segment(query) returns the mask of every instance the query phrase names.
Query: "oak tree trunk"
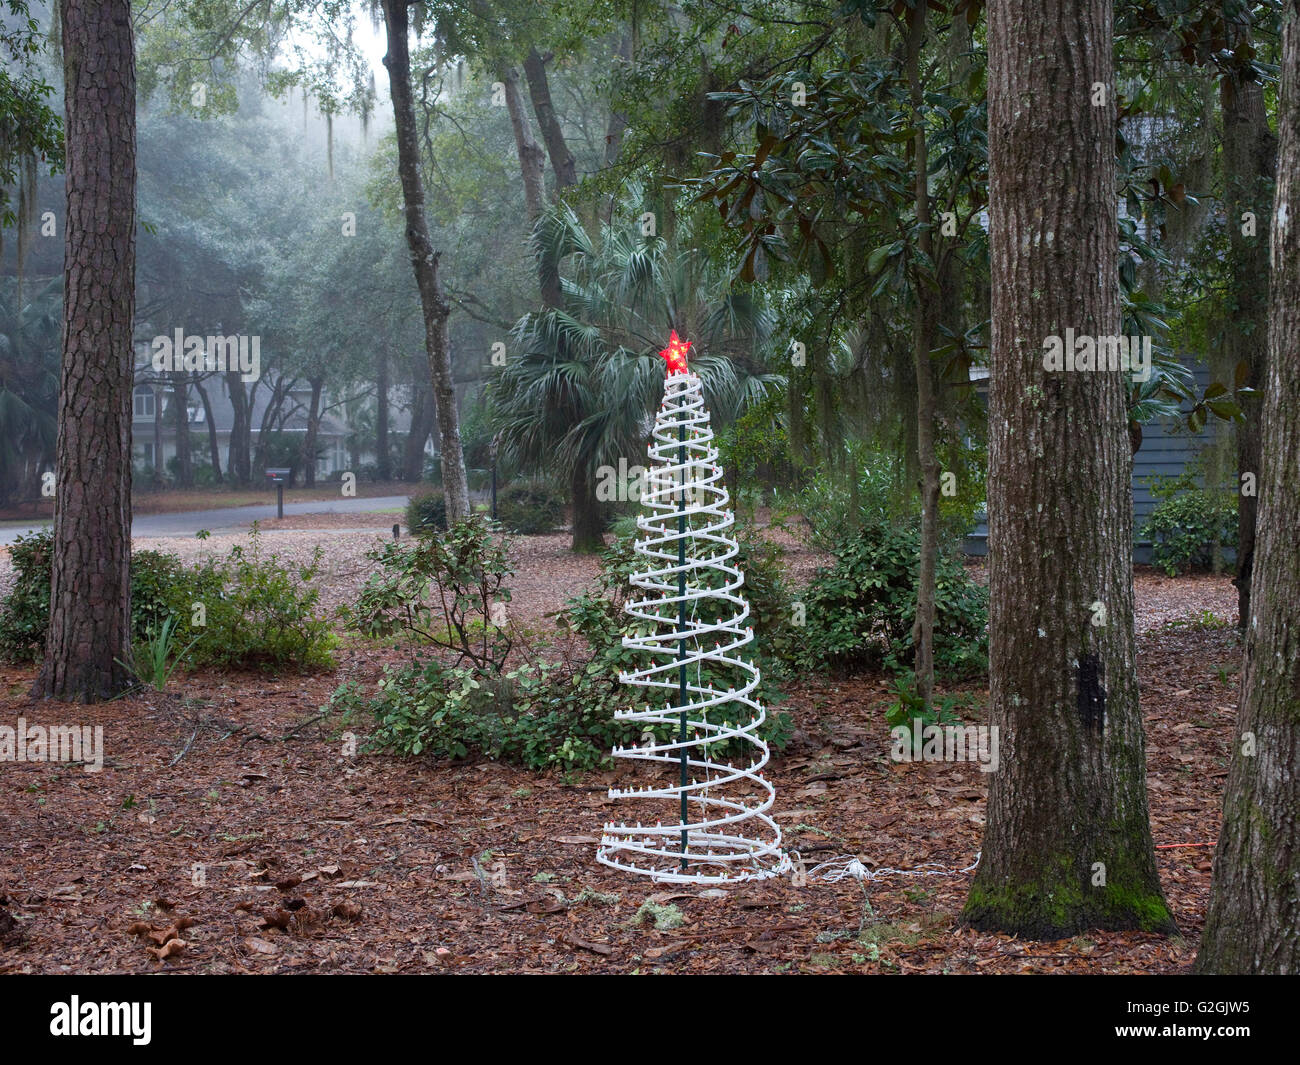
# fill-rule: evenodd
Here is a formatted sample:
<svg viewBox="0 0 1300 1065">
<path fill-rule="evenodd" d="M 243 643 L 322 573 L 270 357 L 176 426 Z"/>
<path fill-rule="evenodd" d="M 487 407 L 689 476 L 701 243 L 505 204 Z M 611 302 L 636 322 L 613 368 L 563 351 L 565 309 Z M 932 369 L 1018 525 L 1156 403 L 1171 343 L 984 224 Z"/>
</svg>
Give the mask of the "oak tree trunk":
<svg viewBox="0 0 1300 1065">
<path fill-rule="evenodd" d="M 381 348 L 377 355 L 376 414 L 376 436 L 375 440 L 376 462 L 376 478 L 382 482 L 392 481 L 392 461 L 389 436 L 390 422 L 390 367 L 387 349 Z"/>
<path fill-rule="evenodd" d="M 1223 162 L 1226 218 L 1229 241 L 1228 275 L 1231 279 L 1231 297 L 1224 316 L 1224 347 L 1227 366 L 1244 365 L 1245 374 L 1235 377 L 1256 393 L 1236 397 L 1246 419 L 1235 426 L 1239 490 L 1243 473 L 1258 481 L 1260 468 L 1261 390 L 1267 359 L 1269 218 L 1276 145 L 1268 124 L 1262 85 L 1247 65 L 1237 62 L 1219 79 L 1223 127 Z M 1256 537 L 1257 494 L 1240 494 L 1235 582 L 1238 592 L 1239 624 L 1244 632 L 1250 612 L 1251 579 Z M 1255 216 L 1254 235 L 1243 232 L 1245 212 Z M 1250 45 L 1248 27 L 1232 44 Z"/>
<path fill-rule="evenodd" d="M 204 408 L 206 425 L 208 429 L 209 449 L 209 454 L 215 482 L 219 484 L 223 482 L 222 468 L 220 458 L 219 441 L 212 406 L 206 388 L 197 374 L 194 379 L 194 384 Z"/>
<path fill-rule="evenodd" d="M 402 186 L 406 236 L 422 309 L 433 399 L 439 432 L 444 496 L 449 524 L 461 521 L 470 516 L 469 496 L 452 372 L 448 326 L 450 310 L 439 276 L 439 253 L 433 250 L 424 211 L 425 194 L 421 176 L 417 128 L 410 77 L 408 0 L 383 0 L 388 50 L 383 60 L 390 77 L 390 92 L 393 102 L 399 173 Z"/>
<path fill-rule="evenodd" d="M 227 459 L 227 468 L 232 482 L 240 486 L 248 486 L 251 478 L 251 415 L 249 397 L 237 370 L 225 372 L 224 377 L 232 408 L 232 422 L 229 437 Z"/>
<path fill-rule="evenodd" d="M 193 486 L 193 468 L 190 444 L 188 408 L 188 373 L 184 371 L 175 371 L 171 373 L 173 426 L 176 438 L 177 476 L 176 482 L 179 487 L 188 488 Z"/>
<path fill-rule="evenodd" d="M 316 455 L 321 413 L 321 398 L 323 387 L 323 378 L 310 379 L 311 392 L 301 453 L 305 487 L 315 487 L 316 479 Z"/>
<path fill-rule="evenodd" d="M 427 387 L 417 385 L 414 390 L 410 415 L 410 424 L 404 447 L 402 479 L 406 482 L 418 482 L 424 477 L 424 450 L 434 424 L 434 412 Z"/>
<path fill-rule="evenodd" d="M 577 183 L 576 162 L 568 148 L 562 127 L 552 101 L 545 59 L 538 53 L 535 47 L 531 46 L 523 64 L 535 115 L 556 177 L 557 195 L 564 189 Z"/>
<path fill-rule="evenodd" d="M 1300 743 L 1300 470 L 1300 1 L 1288 0 L 1284 15 L 1275 202 L 1271 231 L 1271 288 L 1255 565 L 1241 686 L 1240 708 L 1213 871 L 1210 906 L 1195 969 L 1207 973 L 1300 974 Z"/>
<path fill-rule="evenodd" d="M 580 462 L 573 470 L 571 477 L 572 521 L 572 550 L 576 552 L 597 552 L 604 549 L 603 528 L 603 512 L 601 504 L 597 498 L 594 481 L 591 472 Z"/>
<path fill-rule="evenodd" d="M 525 203 L 529 224 L 534 223 L 543 210 L 545 199 L 544 171 L 546 154 L 534 137 L 519 85 L 519 74 L 514 68 L 503 64 L 498 71 L 498 78 L 503 84 L 506 105 L 514 137 L 525 197 Z"/>
<path fill-rule="evenodd" d="M 962 917 L 975 928 L 1037 938 L 1060 938 L 1089 928 L 1174 930 L 1159 883 L 1148 819 L 1144 742 L 1135 666 L 1132 575 L 1131 459 L 1126 426 L 1126 382 L 1120 372 L 1052 371 L 1044 367 L 1044 340 L 1074 332 L 1096 338 L 1119 336 L 1112 0 L 991 0 L 988 11 L 992 321 L 989 424 L 990 722 L 998 731 L 1001 767 L 991 774 L 987 825 L 981 860 Z"/>
<path fill-rule="evenodd" d="M 96 701 L 117 696 L 129 685 L 130 635 L 131 416 L 132 412 L 136 162 L 135 69 L 130 3 L 125 0 L 62 0 L 60 7 L 65 73 L 66 137 L 64 303 L 50 618 L 45 654 L 33 695 L 71 701 Z"/>
</svg>

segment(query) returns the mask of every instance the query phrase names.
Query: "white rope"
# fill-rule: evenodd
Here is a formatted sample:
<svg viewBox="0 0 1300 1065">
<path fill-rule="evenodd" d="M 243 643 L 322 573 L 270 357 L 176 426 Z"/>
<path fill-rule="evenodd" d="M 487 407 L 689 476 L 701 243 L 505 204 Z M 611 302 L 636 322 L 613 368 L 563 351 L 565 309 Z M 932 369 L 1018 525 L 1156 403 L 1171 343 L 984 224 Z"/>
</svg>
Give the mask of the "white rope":
<svg viewBox="0 0 1300 1065">
<path fill-rule="evenodd" d="M 672 804 L 673 823 L 606 823 L 596 859 L 603 864 L 670 883 L 712 883 L 769 878 L 790 864 L 781 851 L 781 832 L 769 813 L 776 791 L 760 772 L 769 760 L 769 747 L 757 734 L 766 712 L 753 695 L 760 681 L 760 670 L 738 652 L 753 640 L 748 603 L 740 593 L 745 577 L 731 562 L 739 551 L 728 531 L 734 524 L 698 376 L 690 372 L 669 374 L 649 449 L 651 464 L 637 524 L 642 534 L 633 547 L 648 565 L 630 579 L 646 595 L 626 602 L 625 611 L 644 625 L 622 645 L 647 656 L 652 664 L 619 676 L 622 683 L 663 692 L 663 706 L 615 712 L 615 718 L 644 724 L 640 745 L 614 748 L 613 756 L 677 767 L 685 751 L 690 783 L 608 790 L 610 798 L 662 799 Z M 710 747 L 737 740 L 754 748 L 746 766 L 714 760 Z M 706 665 L 740 681 L 725 692 L 701 680 Z M 705 602 L 719 605 L 731 616 L 709 622 L 698 615 Z M 687 666 L 686 700 L 682 701 L 678 672 Z M 659 740 L 651 727 L 669 725 L 669 740 Z M 676 739 L 682 713 L 686 715 L 686 740 Z M 679 810 L 684 795 L 690 816 L 684 825 Z M 681 539 L 687 540 L 684 564 L 677 560 Z M 685 575 L 685 592 L 679 594 L 679 577 Z M 685 603 L 686 625 L 678 617 Z M 685 535 L 677 530 L 684 517 Z"/>
</svg>

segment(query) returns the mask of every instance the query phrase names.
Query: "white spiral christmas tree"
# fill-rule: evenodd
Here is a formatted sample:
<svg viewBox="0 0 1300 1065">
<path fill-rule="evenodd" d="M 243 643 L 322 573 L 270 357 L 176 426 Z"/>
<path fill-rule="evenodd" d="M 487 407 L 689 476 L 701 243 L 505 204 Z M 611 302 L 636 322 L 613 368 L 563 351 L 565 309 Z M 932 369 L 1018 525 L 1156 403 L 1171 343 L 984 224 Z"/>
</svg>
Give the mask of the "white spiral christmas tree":
<svg viewBox="0 0 1300 1065">
<path fill-rule="evenodd" d="M 600 863 L 663 881 L 700 883 L 763 878 L 776 875 L 780 861 L 781 832 L 769 814 L 776 792 L 760 772 L 770 759 L 768 745 L 757 735 L 766 713 L 754 695 L 760 672 L 740 651 L 753 640 L 741 571 L 733 564 L 739 548 L 728 532 L 734 524 L 698 376 L 688 370 L 685 356 L 689 345 L 674 334 L 663 353 L 668 371 L 664 399 L 656 418 L 635 551 L 647 562 L 630 580 L 644 595 L 626 602 L 625 611 L 639 621 L 635 636 L 624 637 L 623 646 L 642 653 L 649 664 L 619 677 L 623 683 L 647 689 L 649 701 L 614 715 L 642 726 L 639 745 L 614 748 L 613 756 L 674 767 L 674 783 L 610 789 L 609 796 L 658 805 L 656 822 L 647 804 L 643 821 L 606 824 L 597 857 Z M 743 750 L 724 762 L 718 750 Z"/>
</svg>

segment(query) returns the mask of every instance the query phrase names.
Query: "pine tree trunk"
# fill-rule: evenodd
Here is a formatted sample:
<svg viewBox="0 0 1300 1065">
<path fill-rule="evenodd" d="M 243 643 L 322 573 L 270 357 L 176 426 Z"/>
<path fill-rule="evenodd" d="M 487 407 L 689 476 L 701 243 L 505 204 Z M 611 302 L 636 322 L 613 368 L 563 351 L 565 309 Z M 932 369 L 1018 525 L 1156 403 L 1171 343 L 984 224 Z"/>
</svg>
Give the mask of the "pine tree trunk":
<svg viewBox="0 0 1300 1065">
<path fill-rule="evenodd" d="M 1254 587 L 1242 675 L 1240 709 L 1212 878 L 1210 906 L 1195 969 L 1205 973 L 1300 974 L 1300 729 L 1300 547 L 1296 541 L 1300 523 L 1300 2 L 1288 0 L 1284 19 L 1281 90 L 1277 109 L 1279 137 L 1271 245 L 1271 282 L 1268 367 L 1265 389 Z"/>
<path fill-rule="evenodd" d="M 33 694 L 69 701 L 95 701 L 114 697 L 127 688 L 130 635 L 131 416 L 132 412 L 136 162 L 135 67 L 130 4 L 125 0 L 61 0 L 66 97 L 66 202 L 63 333 L 50 616 L 45 657 Z"/>
<path fill-rule="evenodd" d="M 1089 928 L 1174 930 L 1157 875 L 1148 819 L 1144 742 L 1135 665 L 1132 575 L 1131 459 L 1127 437 L 1126 382 L 1121 372 L 1053 372 L 1044 367 L 1044 340 L 1072 330 L 1094 337 L 1120 335 L 1111 0 L 994 0 L 989 6 L 990 249 L 992 286 L 989 512 L 991 722 L 998 731 L 1001 767 L 991 775 L 987 826 L 980 864 L 962 917 L 975 928 L 1037 938 L 1060 938 Z M 1105 101 L 1092 105 L 1095 84 L 1105 87 Z"/>
<path fill-rule="evenodd" d="M 1223 121 L 1223 164 L 1229 254 L 1228 263 L 1232 294 L 1224 321 L 1225 360 L 1230 367 L 1246 365 L 1244 384 L 1258 393 L 1236 398 L 1247 419 L 1235 426 L 1238 475 L 1250 473 L 1257 482 L 1260 470 L 1261 398 L 1258 394 L 1264 381 L 1267 358 L 1269 216 L 1276 145 L 1268 124 L 1262 86 L 1243 65 L 1235 65 L 1220 77 L 1220 98 Z M 1251 579 L 1256 537 L 1257 494 L 1240 495 L 1235 583 L 1238 591 L 1239 625 L 1244 632 L 1250 612 Z M 1243 215 L 1248 211 L 1255 216 L 1255 234 L 1243 234 Z M 1250 43 L 1248 25 L 1241 41 L 1231 41 L 1232 46 Z"/>
<path fill-rule="evenodd" d="M 403 191 L 406 236 L 422 308 L 432 390 L 440 438 L 443 490 L 449 524 L 463 520 L 471 513 L 452 371 L 448 325 L 450 306 L 444 294 L 439 276 L 439 253 L 433 249 L 424 212 L 425 195 L 421 176 L 416 120 L 410 80 L 408 0 L 383 0 L 388 49 L 383 61 L 389 73 L 398 151 L 398 169 Z"/>
</svg>

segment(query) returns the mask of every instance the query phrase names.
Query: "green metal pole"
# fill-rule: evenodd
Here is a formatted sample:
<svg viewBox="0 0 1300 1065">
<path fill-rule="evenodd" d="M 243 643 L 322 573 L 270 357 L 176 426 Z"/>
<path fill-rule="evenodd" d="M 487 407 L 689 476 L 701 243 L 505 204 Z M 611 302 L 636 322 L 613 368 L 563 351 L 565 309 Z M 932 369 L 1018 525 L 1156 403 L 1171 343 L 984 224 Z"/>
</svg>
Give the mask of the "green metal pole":
<svg viewBox="0 0 1300 1065">
<path fill-rule="evenodd" d="M 685 506 L 686 502 L 685 437 L 686 426 L 683 421 L 678 428 L 678 465 L 682 467 L 678 502 L 679 506 L 678 529 L 679 536 L 678 555 L 679 631 L 682 635 L 679 642 L 679 703 L 683 708 L 679 715 L 679 742 L 684 744 L 687 736 L 687 716 L 685 708 L 687 703 L 686 656 L 686 610 L 685 539 L 686 527 Z M 688 804 L 686 788 L 688 783 L 688 767 L 687 748 L 683 746 L 679 749 L 681 797 L 680 802 L 681 844 L 681 869 L 685 871 L 687 863 L 688 833 L 686 827 L 688 820 Z"/>
</svg>

